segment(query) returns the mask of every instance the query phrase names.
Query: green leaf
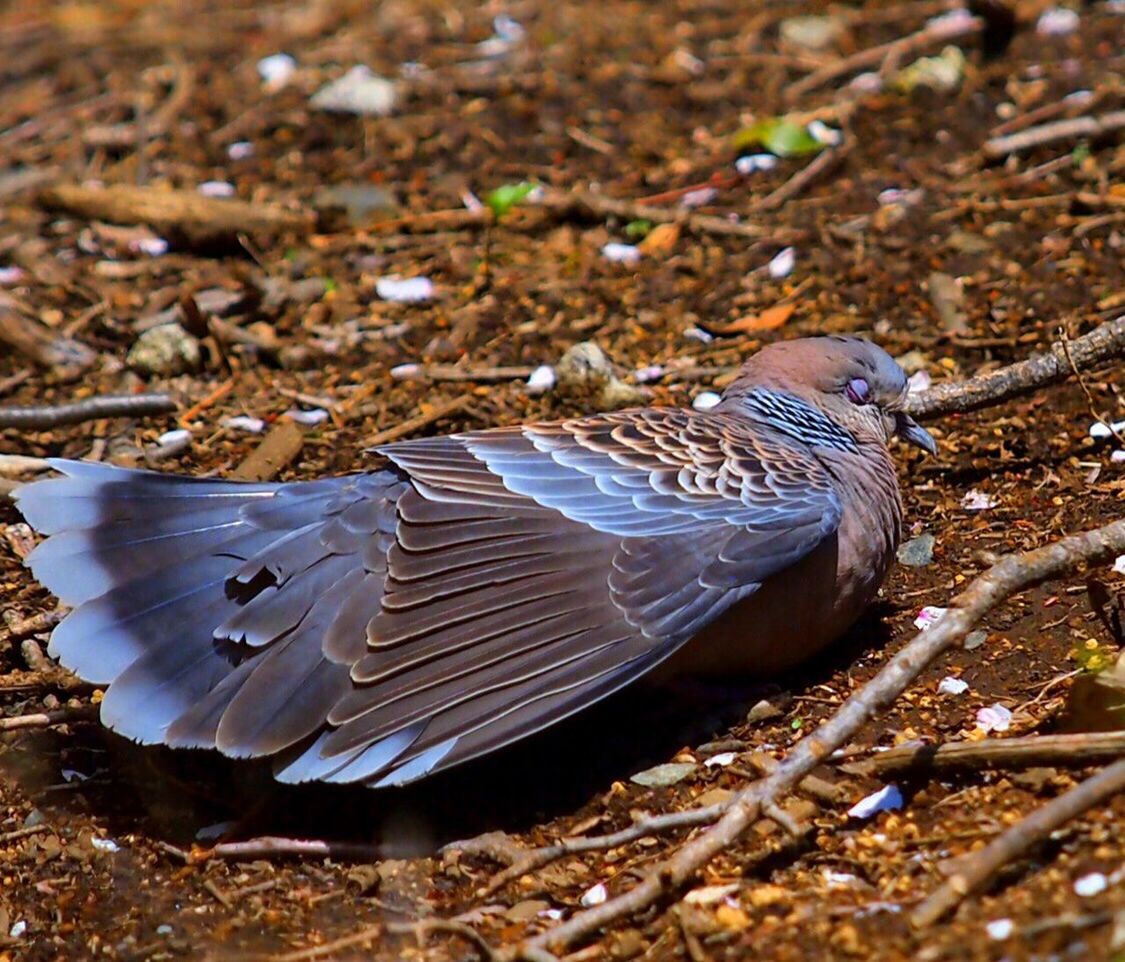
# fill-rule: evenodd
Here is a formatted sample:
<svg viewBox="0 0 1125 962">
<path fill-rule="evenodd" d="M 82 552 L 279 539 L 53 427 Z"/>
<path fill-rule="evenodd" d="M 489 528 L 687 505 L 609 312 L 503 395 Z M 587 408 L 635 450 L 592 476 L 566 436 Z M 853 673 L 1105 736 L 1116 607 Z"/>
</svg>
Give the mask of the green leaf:
<svg viewBox="0 0 1125 962">
<path fill-rule="evenodd" d="M 513 207 L 525 199 L 535 188 L 534 184 L 527 182 L 503 185 L 497 188 L 487 195 L 486 202 L 498 219 L 503 217 Z"/>
<path fill-rule="evenodd" d="M 631 221 L 625 225 L 624 231 L 627 237 L 632 240 L 637 240 L 642 239 L 653 229 L 653 223 L 645 218 Z"/>
<path fill-rule="evenodd" d="M 784 157 L 820 152 L 826 146 L 810 134 L 805 126 L 783 118 L 767 118 L 740 130 L 734 136 L 734 147 L 739 150 L 759 145 L 779 156 Z"/>
</svg>

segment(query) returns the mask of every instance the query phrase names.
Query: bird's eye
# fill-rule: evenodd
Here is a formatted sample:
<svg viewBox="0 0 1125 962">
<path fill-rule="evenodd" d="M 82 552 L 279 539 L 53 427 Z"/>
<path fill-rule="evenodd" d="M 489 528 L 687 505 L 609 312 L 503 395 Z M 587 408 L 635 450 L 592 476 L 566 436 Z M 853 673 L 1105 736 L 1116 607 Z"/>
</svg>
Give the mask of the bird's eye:
<svg viewBox="0 0 1125 962">
<path fill-rule="evenodd" d="M 851 402 L 858 405 L 869 404 L 872 400 L 870 387 L 867 381 L 862 378 L 853 378 L 846 384 L 845 389 L 846 395 Z"/>
</svg>

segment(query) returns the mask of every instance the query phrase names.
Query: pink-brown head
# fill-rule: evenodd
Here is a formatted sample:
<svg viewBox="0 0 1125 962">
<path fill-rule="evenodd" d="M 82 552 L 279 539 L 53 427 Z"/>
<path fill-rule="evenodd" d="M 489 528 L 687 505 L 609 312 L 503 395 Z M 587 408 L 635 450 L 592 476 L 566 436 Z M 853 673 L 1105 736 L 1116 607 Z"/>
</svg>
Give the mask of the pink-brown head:
<svg viewBox="0 0 1125 962">
<path fill-rule="evenodd" d="M 896 435 L 934 455 L 937 447 L 931 435 L 906 414 L 907 379 L 904 371 L 886 351 L 871 342 L 858 337 L 824 336 L 776 342 L 761 349 L 744 364 L 737 378 L 723 393 L 724 408 L 736 410 L 735 401 L 758 389 L 780 392 L 802 398 L 861 441 L 886 443 Z"/>
</svg>

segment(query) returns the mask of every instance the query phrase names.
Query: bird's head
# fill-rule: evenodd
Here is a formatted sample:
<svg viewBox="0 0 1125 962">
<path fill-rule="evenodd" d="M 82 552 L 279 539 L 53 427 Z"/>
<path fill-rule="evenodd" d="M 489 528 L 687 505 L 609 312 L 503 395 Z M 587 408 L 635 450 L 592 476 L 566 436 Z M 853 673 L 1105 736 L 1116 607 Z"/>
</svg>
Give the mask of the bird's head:
<svg viewBox="0 0 1125 962">
<path fill-rule="evenodd" d="M 858 337 L 824 336 L 777 342 L 764 347 L 745 363 L 737 378 L 723 393 L 724 406 L 729 408 L 756 392 L 780 392 L 800 398 L 818 410 L 861 442 L 879 441 L 886 444 L 895 435 L 935 455 L 937 449 L 933 437 L 906 413 L 907 379 L 904 371 L 886 351 L 871 342 Z"/>
</svg>

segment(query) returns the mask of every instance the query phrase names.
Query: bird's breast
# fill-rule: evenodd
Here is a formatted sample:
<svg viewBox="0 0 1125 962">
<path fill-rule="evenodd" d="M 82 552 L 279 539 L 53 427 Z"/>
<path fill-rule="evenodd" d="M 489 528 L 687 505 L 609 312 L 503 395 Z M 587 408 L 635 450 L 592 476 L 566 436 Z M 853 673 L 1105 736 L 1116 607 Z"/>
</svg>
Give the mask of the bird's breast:
<svg viewBox="0 0 1125 962">
<path fill-rule="evenodd" d="M 764 582 L 756 592 L 735 605 L 699 633 L 666 663 L 662 676 L 674 674 L 767 676 L 786 670 L 810 658 L 842 635 L 876 597 L 893 561 L 902 520 L 901 500 L 893 467 L 888 458 L 861 475 L 852 471 L 839 488 L 843 509 L 838 531 L 798 562 Z"/>
</svg>

